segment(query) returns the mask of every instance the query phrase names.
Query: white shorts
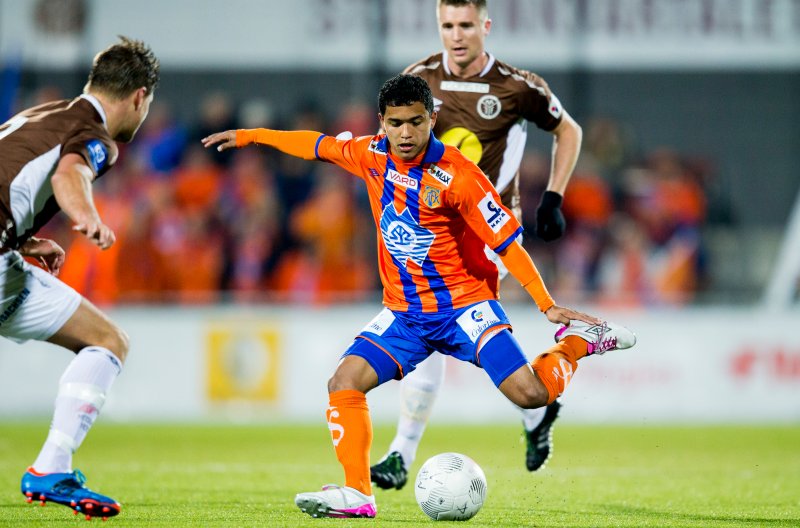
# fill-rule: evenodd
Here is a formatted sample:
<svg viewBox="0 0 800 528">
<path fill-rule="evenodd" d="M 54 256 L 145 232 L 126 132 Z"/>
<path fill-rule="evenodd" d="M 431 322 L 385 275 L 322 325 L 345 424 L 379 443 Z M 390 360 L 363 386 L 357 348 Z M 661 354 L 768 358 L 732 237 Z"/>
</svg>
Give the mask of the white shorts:
<svg viewBox="0 0 800 528">
<path fill-rule="evenodd" d="M 28 264 L 18 252 L 10 251 L 0 255 L 0 335 L 18 343 L 23 343 L 29 340 L 45 341 L 61 329 L 78 308 L 83 298 L 76 291 L 52 275 L 37 267 Z"/>
</svg>

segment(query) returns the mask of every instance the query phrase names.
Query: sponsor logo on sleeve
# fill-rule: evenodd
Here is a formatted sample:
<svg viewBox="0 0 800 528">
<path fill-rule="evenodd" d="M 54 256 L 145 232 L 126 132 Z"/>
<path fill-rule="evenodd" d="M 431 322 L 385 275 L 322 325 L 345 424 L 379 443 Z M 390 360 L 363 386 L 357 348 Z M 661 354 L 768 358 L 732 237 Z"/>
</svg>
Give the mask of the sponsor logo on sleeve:
<svg viewBox="0 0 800 528">
<path fill-rule="evenodd" d="M 551 95 L 549 102 L 548 110 L 551 115 L 555 118 L 560 118 L 562 114 L 563 110 L 562 106 L 559 100 L 555 95 Z"/>
<path fill-rule="evenodd" d="M 494 199 L 491 192 L 488 192 L 484 198 L 478 204 L 479 209 L 487 223 L 494 233 L 499 232 L 502 227 L 510 220 L 510 216 L 505 211 Z"/>
<path fill-rule="evenodd" d="M 386 179 L 398 185 L 408 188 L 413 189 L 417 189 L 419 185 L 418 181 L 412 177 L 407 175 L 404 175 L 390 168 L 387 172 Z"/>
<path fill-rule="evenodd" d="M 440 168 L 436 165 L 431 165 L 427 172 L 446 186 L 449 186 L 452 180 L 453 176 Z"/>
<path fill-rule="evenodd" d="M 99 140 L 94 139 L 87 142 L 86 145 L 87 151 L 89 155 L 89 160 L 95 173 L 99 173 L 106 165 L 108 158 L 108 154 L 107 147 Z"/>
</svg>

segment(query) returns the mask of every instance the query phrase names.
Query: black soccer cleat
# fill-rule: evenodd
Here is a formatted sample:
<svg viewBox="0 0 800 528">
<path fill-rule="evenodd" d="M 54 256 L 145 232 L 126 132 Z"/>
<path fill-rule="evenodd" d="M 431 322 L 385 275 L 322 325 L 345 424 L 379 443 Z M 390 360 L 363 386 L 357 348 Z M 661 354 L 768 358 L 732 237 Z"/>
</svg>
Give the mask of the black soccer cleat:
<svg viewBox="0 0 800 528">
<path fill-rule="evenodd" d="M 408 478 L 408 472 L 404 464 L 401 454 L 397 451 L 393 451 L 387 455 L 381 460 L 370 468 L 371 479 L 380 489 L 393 489 L 401 490 L 407 482 Z"/>
<path fill-rule="evenodd" d="M 527 447 L 526 452 L 526 466 L 529 471 L 535 471 L 543 467 L 552 455 L 553 445 L 552 429 L 562 404 L 556 400 L 547 406 L 544 417 L 541 423 L 531 431 L 525 431 Z"/>
</svg>

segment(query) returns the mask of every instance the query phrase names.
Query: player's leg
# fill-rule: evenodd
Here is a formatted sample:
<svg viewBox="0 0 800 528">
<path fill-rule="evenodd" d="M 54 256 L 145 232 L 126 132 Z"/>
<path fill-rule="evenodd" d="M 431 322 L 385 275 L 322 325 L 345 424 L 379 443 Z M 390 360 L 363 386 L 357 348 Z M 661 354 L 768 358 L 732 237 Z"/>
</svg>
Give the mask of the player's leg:
<svg viewBox="0 0 800 528">
<path fill-rule="evenodd" d="M 556 334 L 556 344 L 538 357 L 529 365 L 523 365 L 502 381 L 498 386 L 502 393 L 518 406 L 525 408 L 535 408 L 553 403 L 564 391 L 577 369 L 579 360 L 589 355 L 602 354 L 610 350 L 630 348 L 635 344 L 636 338 L 634 334 L 622 326 L 605 322 L 600 325 L 591 325 L 580 322 L 573 322 L 570 326 L 560 328 Z M 494 337 L 481 354 L 482 362 L 492 362 L 494 358 L 503 357 L 510 348 L 519 346 L 509 332 Z"/>
<path fill-rule="evenodd" d="M 553 448 L 553 440 L 552 429 L 561 407 L 561 403 L 557 400 L 546 406 L 533 409 L 527 409 L 517 406 L 521 413 L 526 443 L 526 455 L 525 460 L 526 468 L 530 471 L 535 471 L 542 468 L 551 456 Z M 491 248 L 485 247 L 486 256 L 498 267 L 498 276 L 501 281 L 508 275 L 508 271 L 499 256 Z M 522 244 L 522 234 L 516 240 Z"/>
<path fill-rule="evenodd" d="M 438 353 L 434 353 L 418 365 L 415 371 L 402 379 L 400 392 L 401 410 L 396 433 L 387 453 L 378 463 L 371 467 L 371 480 L 381 489 L 401 489 L 408 481 L 408 471 L 415 459 L 417 451 L 435 400 L 444 379 L 445 367 L 445 356 Z"/>
<path fill-rule="evenodd" d="M 373 342 L 363 338 L 357 338 L 347 351 L 328 383 L 329 401 L 326 417 L 336 455 L 345 472 L 345 486 L 326 486 L 319 492 L 300 493 L 295 498 L 296 506 L 313 517 L 375 517 L 377 512 L 376 503 L 372 492 L 369 474 L 369 455 L 372 439 L 372 426 L 365 393 L 380 384 L 396 377 L 398 367 L 391 357 Z"/>
<path fill-rule="evenodd" d="M 562 405 L 558 399 L 547 406 L 534 409 L 525 409 L 517 407 L 521 410 L 526 443 L 525 464 L 528 471 L 536 471 L 543 468 L 552 455 L 554 447 L 553 432 L 553 426 L 559 414 Z"/>
<path fill-rule="evenodd" d="M 0 303 L 7 318 L 0 327 L 0 335 L 20 343 L 30 340 L 48 341 L 64 346 L 78 353 L 61 378 L 51 429 L 46 441 L 34 464 L 23 476 L 21 488 L 29 500 L 52 501 L 69 506 L 88 515 L 108 517 L 119 513 L 119 506 L 114 500 L 92 492 L 83 486 L 85 479 L 81 473 L 72 471 L 72 454 L 81 443 L 95 419 L 107 392 L 117 375 L 127 350 L 127 338 L 117 327 L 73 290 L 51 275 L 24 262 L 16 252 L 0 255 L 0 273 L 4 286 Z"/>
<path fill-rule="evenodd" d="M 372 439 L 372 427 L 365 395 L 367 391 L 392 379 L 402 379 L 405 373 L 411 373 L 417 364 L 424 360 L 431 352 L 419 338 L 418 331 L 402 321 L 402 316 L 385 308 L 359 335 L 344 354 L 342 360 L 328 384 L 330 402 L 327 413 L 327 420 L 337 457 L 344 469 L 346 486 L 326 486 L 321 492 L 300 493 L 294 500 L 301 510 L 314 517 L 375 517 L 377 510 L 369 475 L 369 455 Z"/>
<path fill-rule="evenodd" d="M 49 435 L 32 468 L 39 473 L 64 473 L 72 471 L 72 455 L 79 447 L 98 416 L 113 384 L 121 370 L 123 362 L 128 352 L 128 339 L 125 333 L 89 301 L 82 299 L 78 308 L 66 323 L 47 341 L 64 347 L 77 353 L 59 380 L 59 388 Z"/>
</svg>

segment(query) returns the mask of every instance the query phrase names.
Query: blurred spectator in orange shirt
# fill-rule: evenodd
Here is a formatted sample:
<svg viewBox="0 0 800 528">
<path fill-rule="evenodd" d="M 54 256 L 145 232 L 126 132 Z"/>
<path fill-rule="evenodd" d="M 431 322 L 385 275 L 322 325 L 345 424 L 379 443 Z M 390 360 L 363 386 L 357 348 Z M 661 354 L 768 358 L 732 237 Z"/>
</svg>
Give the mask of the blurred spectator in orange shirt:
<svg viewBox="0 0 800 528">
<path fill-rule="evenodd" d="M 266 288 L 266 276 L 277 250 L 282 210 L 277 192 L 274 175 L 267 167 L 264 151 L 243 149 L 235 151 L 220 201 L 221 217 L 227 229 L 226 241 L 227 247 L 223 287 L 233 292 L 233 298 L 238 301 L 251 301 L 263 298 Z"/>
<path fill-rule="evenodd" d="M 369 224 L 357 218 L 361 213 L 355 209 L 351 177 L 342 174 L 334 168 L 326 166 L 308 200 L 292 213 L 290 219 L 290 230 L 301 246 L 287 253 L 276 271 L 273 282 L 273 288 L 294 300 L 299 297 L 321 303 L 331 302 L 336 300 L 362 298 L 374 285 L 363 247 L 356 241 L 370 239 L 361 227 Z"/>
<path fill-rule="evenodd" d="M 220 168 L 216 165 L 207 151 L 199 143 L 188 146 L 184 158 L 184 162 L 173 173 L 175 199 L 176 203 L 180 208 L 191 211 L 203 210 L 212 215 L 222 187 L 222 173 Z"/>
</svg>

